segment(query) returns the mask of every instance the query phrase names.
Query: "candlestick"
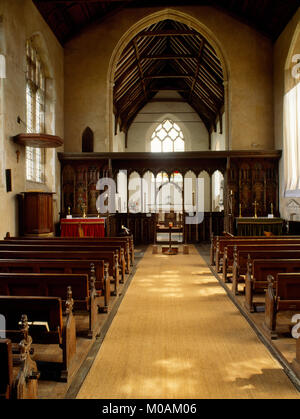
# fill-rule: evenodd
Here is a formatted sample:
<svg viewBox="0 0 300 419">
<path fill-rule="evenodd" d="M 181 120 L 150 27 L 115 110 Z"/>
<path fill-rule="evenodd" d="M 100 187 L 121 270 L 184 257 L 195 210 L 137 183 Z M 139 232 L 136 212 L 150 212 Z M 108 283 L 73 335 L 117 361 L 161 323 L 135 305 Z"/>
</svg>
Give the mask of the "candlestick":
<svg viewBox="0 0 300 419">
<path fill-rule="evenodd" d="M 82 215 L 83 218 L 87 218 L 86 211 L 86 205 L 84 205 L 86 204 L 82 205 L 83 214 Z"/>
<path fill-rule="evenodd" d="M 255 201 L 252 205 L 254 206 L 255 210 L 254 218 L 258 218 L 257 213 L 257 208 L 259 205 L 256 200 Z"/>
</svg>

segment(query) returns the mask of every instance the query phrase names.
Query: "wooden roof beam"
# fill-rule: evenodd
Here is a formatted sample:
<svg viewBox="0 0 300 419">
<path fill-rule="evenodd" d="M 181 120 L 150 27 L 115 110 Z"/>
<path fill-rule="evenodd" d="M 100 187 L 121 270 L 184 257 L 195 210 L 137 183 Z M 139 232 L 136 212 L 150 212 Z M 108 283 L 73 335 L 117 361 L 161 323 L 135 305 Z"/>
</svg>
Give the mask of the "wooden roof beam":
<svg viewBox="0 0 300 419">
<path fill-rule="evenodd" d="M 146 79 L 183 79 L 192 78 L 195 76 L 192 74 L 165 74 L 167 75 L 161 74 L 155 74 L 153 75 L 147 75 L 143 77 Z"/>
<path fill-rule="evenodd" d="M 202 43 L 199 51 L 197 65 L 196 70 L 194 75 L 194 79 L 192 84 L 190 93 L 189 100 L 191 100 L 191 97 L 197 80 L 199 73 L 202 59 L 202 55 L 205 43 L 202 39 Z"/>
<path fill-rule="evenodd" d="M 146 101 L 148 101 L 147 89 L 146 88 L 144 76 L 142 67 L 140 61 L 140 57 L 137 45 L 136 40 L 133 40 L 132 42 L 134 49 L 137 63 L 139 71 L 140 78 L 140 82 L 141 82 L 144 94 Z"/>
<path fill-rule="evenodd" d="M 161 54 L 157 54 L 159 55 L 155 55 L 141 56 L 140 59 L 143 60 L 193 60 L 197 59 L 197 56 L 193 55 L 183 55 Z"/>
<path fill-rule="evenodd" d="M 149 31 L 141 31 L 138 35 L 137 33 L 136 37 L 157 37 L 176 36 L 201 36 L 198 32 L 191 30 L 179 30 L 173 29 L 175 30 L 169 30 Z"/>
</svg>

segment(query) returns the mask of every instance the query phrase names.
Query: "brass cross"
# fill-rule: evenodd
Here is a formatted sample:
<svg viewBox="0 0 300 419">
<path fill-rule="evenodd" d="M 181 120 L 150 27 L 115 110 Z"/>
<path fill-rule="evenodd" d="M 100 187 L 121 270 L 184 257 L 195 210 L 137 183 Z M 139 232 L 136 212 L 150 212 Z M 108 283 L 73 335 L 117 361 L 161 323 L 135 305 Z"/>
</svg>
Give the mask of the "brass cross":
<svg viewBox="0 0 300 419">
<path fill-rule="evenodd" d="M 257 213 L 257 208 L 259 205 L 256 200 L 255 201 L 252 205 L 254 206 L 255 210 L 254 218 L 258 218 Z"/>
</svg>

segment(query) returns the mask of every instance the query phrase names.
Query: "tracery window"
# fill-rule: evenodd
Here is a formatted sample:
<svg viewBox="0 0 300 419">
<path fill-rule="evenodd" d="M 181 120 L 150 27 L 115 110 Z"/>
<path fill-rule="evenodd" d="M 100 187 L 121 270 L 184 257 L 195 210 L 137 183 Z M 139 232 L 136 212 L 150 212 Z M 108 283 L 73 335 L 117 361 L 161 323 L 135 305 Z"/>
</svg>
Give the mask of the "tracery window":
<svg viewBox="0 0 300 419">
<path fill-rule="evenodd" d="M 158 126 L 152 135 L 151 140 L 151 152 L 181 152 L 185 151 L 185 143 L 183 134 L 180 128 L 177 124 L 170 120 L 166 120 Z"/>
<path fill-rule="evenodd" d="M 30 41 L 27 41 L 26 46 L 26 115 L 27 133 L 45 133 L 45 76 L 43 66 L 37 52 Z M 44 151 L 40 148 L 26 147 L 26 180 L 42 183 L 44 182 L 44 159 L 45 161 Z"/>
</svg>

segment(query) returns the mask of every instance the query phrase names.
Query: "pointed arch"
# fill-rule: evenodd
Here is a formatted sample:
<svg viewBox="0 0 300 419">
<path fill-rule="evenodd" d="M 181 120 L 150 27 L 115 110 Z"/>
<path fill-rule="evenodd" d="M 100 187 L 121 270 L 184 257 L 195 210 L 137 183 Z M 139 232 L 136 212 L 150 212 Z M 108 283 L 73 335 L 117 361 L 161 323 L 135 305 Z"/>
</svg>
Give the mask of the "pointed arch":
<svg viewBox="0 0 300 419">
<path fill-rule="evenodd" d="M 82 152 L 93 152 L 94 150 L 94 134 L 90 127 L 88 127 L 83 131 L 82 138 Z"/>
<path fill-rule="evenodd" d="M 197 19 L 190 15 L 174 9 L 167 8 L 154 13 L 153 13 L 140 20 L 129 29 L 120 39 L 113 52 L 109 63 L 107 75 L 107 135 L 109 146 L 109 151 L 113 151 L 114 118 L 113 109 L 113 100 L 114 78 L 118 61 L 125 47 L 137 34 L 151 25 L 167 19 L 177 21 L 190 26 L 190 27 L 199 32 L 202 36 L 206 38 L 214 48 L 222 65 L 224 85 L 224 91 L 225 97 L 224 110 L 226 117 L 226 148 L 229 147 L 230 128 L 229 117 L 229 97 L 230 93 L 229 76 L 229 70 L 228 61 L 225 56 L 220 42 L 209 28 Z"/>
</svg>

